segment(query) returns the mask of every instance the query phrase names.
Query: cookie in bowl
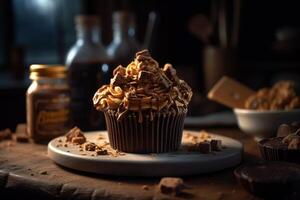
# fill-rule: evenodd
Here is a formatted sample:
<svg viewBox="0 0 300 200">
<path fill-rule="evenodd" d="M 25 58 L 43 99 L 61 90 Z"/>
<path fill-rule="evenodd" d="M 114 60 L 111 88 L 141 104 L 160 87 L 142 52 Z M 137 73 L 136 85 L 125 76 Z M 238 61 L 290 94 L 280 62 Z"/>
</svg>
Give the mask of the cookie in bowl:
<svg viewBox="0 0 300 200">
<path fill-rule="evenodd" d="M 284 80 L 286 81 L 280 81 L 275 84 L 270 88 L 263 88 L 261 89 L 257 92 L 249 97 L 248 98 L 245 103 L 245 107 L 246 109 L 257 110 L 284 110 L 299 109 L 300 107 L 300 97 L 296 95 L 295 83 L 292 81 Z"/>
<path fill-rule="evenodd" d="M 299 122 L 295 122 L 289 125 L 283 123 L 278 129 L 277 137 L 270 138 L 261 140 L 258 144 L 260 152 L 262 156 L 265 160 L 271 160 L 286 161 L 291 162 L 300 163 L 300 124 Z"/>
<path fill-rule="evenodd" d="M 184 120 L 187 112 L 188 106 L 193 94 L 191 89 L 186 82 L 178 78 L 176 71 L 171 64 L 165 64 L 163 68 L 160 68 L 158 62 L 152 58 L 148 50 L 144 50 L 137 53 L 134 60 L 127 67 L 119 66 L 114 69 L 112 78 L 109 85 L 104 85 L 98 89 L 94 96 L 93 101 L 95 108 L 99 111 L 103 112 L 105 117 L 110 143 L 113 148 L 126 152 L 143 153 L 159 153 L 177 150 L 181 143 Z"/>
</svg>

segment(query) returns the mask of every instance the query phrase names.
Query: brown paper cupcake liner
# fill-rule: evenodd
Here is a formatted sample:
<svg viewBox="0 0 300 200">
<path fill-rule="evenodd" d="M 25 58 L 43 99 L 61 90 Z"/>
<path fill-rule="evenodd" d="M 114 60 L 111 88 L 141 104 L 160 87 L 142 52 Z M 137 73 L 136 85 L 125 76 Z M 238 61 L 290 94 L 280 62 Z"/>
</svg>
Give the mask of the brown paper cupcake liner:
<svg viewBox="0 0 300 200">
<path fill-rule="evenodd" d="M 157 113 L 153 115 L 153 120 L 151 121 L 149 115 L 144 114 L 142 123 L 138 123 L 138 114 L 134 113 L 129 114 L 121 120 L 117 121 L 117 116 L 112 112 L 105 112 L 104 114 L 105 116 L 107 127 L 110 144 L 112 148 L 117 149 L 124 152 L 139 153 L 161 153 L 166 152 L 173 151 L 177 150 L 180 146 L 181 142 L 184 123 L 186 112 L 182 112 L 177 114 L 171 113 Z"/>
<path fill-rule="evenodd" d="M 273 148 L 268 146 L 265 146 L 264 144 L 267 139 L 262 139 L 258 144 L 261 155 L 263 159 L 273 161 L 285 161 L 289 162 L 300 163 L 300 151 L 299 149 L 295 150 L 291 149 Z"/>
</svg>

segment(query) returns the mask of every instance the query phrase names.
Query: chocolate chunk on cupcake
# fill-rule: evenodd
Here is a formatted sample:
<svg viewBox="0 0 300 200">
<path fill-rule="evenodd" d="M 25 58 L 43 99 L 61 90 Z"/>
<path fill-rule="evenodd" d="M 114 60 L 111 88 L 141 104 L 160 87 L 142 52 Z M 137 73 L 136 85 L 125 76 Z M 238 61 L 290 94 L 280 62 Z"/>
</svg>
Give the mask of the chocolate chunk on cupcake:
<svg viewBox="0 0 300 200">
<path fill-rule="evenodd" d="M 277 137 L 260 140 L 258 144 L 262 157 L 266 160 L 276 160 L 287 161 L 291 162 L 300 163 L 300 127 L 299 129 L 296 122 L 295 122 L 290 125 L 284 124 L 282 125 L 278 128 Z"/>
<path fill-rule="evenodd" d="M 148 50 L 144 50 L 137 53 L 135 59 L 125 68 L 119 65 L 113 72 L 114 77 L 111 80 L 110 84 L 102 86 L 95 94 L 93 100 L 95 108 L 104 113 L 106 121 L 110 143 L 113 148 L 126 152 L 145 153 L 158 153 L 172 151 L 178 149 L 181 143 L 183 124 L 192 93 L 191 89 L 185 81 L 179 79 L 174 68 L 168 63 L 162 70 L 159 65 L 151 56 Z"/>
</svg>

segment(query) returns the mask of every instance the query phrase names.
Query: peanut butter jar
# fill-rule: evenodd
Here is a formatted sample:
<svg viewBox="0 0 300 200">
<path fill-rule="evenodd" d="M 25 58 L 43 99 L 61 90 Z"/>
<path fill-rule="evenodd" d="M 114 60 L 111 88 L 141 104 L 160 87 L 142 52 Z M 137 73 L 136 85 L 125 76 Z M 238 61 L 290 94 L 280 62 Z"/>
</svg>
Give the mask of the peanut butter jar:
<svg viewBox="0 0 300 200">
<path fill-rule="evenodd" d="M 41 143 L 47 142 L 56 137 L 65 134 L 69 130 L 70 126 L 70 89 L 67 83 L 67 71 L 65 66 L 55 65 L 30 65 L 30 78 L 32 82 L 27 91 L 26 96 L 27 122 L 27 132 L 29 136 L 34 142 Z"/>
</svg>

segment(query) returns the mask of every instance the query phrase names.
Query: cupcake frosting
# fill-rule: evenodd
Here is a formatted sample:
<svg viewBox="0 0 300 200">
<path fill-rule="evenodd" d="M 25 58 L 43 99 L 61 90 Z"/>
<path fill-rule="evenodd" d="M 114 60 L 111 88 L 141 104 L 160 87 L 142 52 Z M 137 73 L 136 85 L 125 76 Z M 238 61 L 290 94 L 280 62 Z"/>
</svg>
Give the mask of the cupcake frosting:
<svg viewBox="0 0 300 200">
<path fill-rule="evenodd" d="M 137 53 L 135 59 L 125 68 L 121 66 L 121 65 L 114 69 L 112 78 L 109 85 L 104 85 L 98 89 L 93 98 L 93 102 L 96 109 L 100 111 L 115 110 L 120 116 L 128 111 L 140 112 L 145 110 L 156 111 L 160 111 L 163 109 L 176 108 L 174 109 L 187 108 L 192 96 L 192 91 L 188 84 L 184 81 L 179 79 L 176 74 L 176 71 L 171 64 L 167 64 L 162 68 L 160 68 L 156 60 L 153 59 L 147 50 L 144 50 Z"/>
</svg>

